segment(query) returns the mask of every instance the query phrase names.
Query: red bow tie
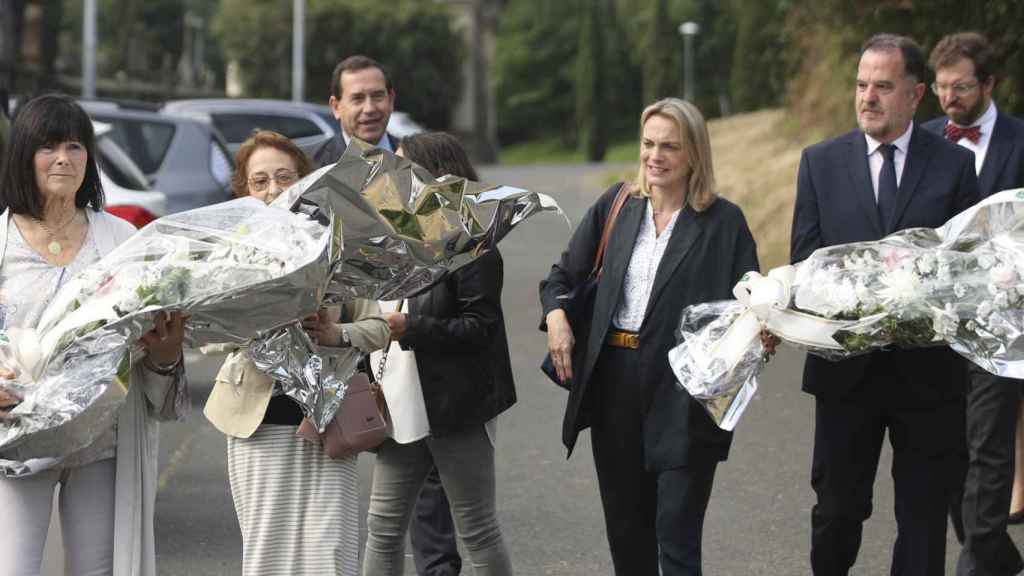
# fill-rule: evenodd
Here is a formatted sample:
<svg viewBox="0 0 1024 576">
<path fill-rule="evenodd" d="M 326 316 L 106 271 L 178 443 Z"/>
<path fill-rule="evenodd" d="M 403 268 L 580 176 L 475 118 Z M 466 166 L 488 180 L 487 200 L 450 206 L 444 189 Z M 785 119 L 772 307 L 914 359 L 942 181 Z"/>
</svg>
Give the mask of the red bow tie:
<svg viewBox="0 0 1024 576">
<path fill-rule="evenodd" d="M 965 138 L 974 144 L 979 142 L 981 135 L 980 127 L 976 126 L 966 127 L 966 128 L 957 126 L 951 123 L 947 123 L 944 130 L 945 137 L 952 142 L 957 143 L 960 139 Z"/>
</svg>

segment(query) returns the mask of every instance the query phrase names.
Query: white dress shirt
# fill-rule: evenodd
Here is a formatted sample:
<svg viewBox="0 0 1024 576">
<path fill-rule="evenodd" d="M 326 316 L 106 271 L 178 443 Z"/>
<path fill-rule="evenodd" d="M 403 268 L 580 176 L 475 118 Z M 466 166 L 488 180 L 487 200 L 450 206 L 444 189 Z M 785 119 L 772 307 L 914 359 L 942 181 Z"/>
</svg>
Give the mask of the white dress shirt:
<svg viewBox="0 0 1024 576">
<path fill-rule="evenodd" d="M 973 123 L 965 128 L 976 126 L 980 127 L 980 137 L 978 143 L 975 144 L 966 138 L 962 138 L 956 143 L 974 152 L 975 158 L 976 173 L 980 175 L 991 138 L 997 117 L 997 108 L 993 100 L 984 114 Z"/>
<path fill-rule="evenodd" d="M 878 200 L 878 189 L 880 173 L 885 158 L 879 149 L 881 142 L 866 134 L 864 134 L 867 144 L 867 152 L 872 184 L 876 201 Z M 891 143 L 896 147 L 894 155 L 894 162 L 897 186 L 900 184 L 913 129 L 913 123 L 911 123 L 903 134 Z"/>
<path fill-rule="evenodd" d="M 680 210 L 674 212 L 670 221 L 660 235 L 656 234 L 653 210 L 650 200 L 648 199 L 643 220 L 634 246 L 624 281 L 622 295 L 613 317 L 613 326 L 620 330 L 632 332 L 638 332 L 642 324 L 658 267 L 666 249 L 679 214 Z"/>
<path fill-rule="evenodd" d="M 378 143 L 372 143 L 375 147 L 391 152 L 396 152 L 392 149 L 390 139 L 386 131 Z M 350 143 L 351 137 L 342 129 L 342 135 L 346 145 L 346 148 Z"/>
</svg>

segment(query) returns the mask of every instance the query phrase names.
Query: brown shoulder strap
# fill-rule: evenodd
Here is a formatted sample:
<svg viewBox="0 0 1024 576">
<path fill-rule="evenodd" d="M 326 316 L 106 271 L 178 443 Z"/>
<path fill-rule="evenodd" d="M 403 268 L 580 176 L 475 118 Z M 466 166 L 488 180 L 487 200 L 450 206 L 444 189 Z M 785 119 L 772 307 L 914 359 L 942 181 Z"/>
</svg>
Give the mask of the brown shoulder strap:
<svg viewBox="0 0 1024 576">
<path fill-rule="evenodd" d="M 592 275 L 599 275 L 603 267 L 603 257 L 616 220 L 621 209 L 629 195 L 627 186 L 624 182 L 619 189 L 604 225 L 601 239 L 598 248 L 596 252 L 594 264 L 592 270 Z"/>
</svg>

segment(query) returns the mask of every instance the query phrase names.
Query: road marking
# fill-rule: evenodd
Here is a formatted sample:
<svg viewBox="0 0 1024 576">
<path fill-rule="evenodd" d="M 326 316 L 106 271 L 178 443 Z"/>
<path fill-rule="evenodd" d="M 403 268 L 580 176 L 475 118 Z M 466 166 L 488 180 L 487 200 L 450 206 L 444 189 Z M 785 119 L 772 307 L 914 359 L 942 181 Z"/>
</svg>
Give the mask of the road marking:
<svg viewBox="0 0 1024 576">
<path fill-rule="evenodd" d="M 199 436 L 199 431 L 203 427 L 199 426 L 192 430 L 186 438 L 179 445 L 172 454 L 168 461 L 166 466 L 159 476 L 157 488 L 158 493 L 162 491 L 183 462 L 185 461 Z"/>
</svg>

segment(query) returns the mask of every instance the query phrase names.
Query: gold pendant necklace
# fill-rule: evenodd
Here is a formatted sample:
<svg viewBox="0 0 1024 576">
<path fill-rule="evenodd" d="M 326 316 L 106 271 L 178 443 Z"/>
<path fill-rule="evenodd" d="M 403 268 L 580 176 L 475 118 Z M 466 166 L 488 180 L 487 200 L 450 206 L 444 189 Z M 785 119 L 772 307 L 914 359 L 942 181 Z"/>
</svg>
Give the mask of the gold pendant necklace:
<svg viewBox="0 0 1024 576">
<path fill-rule="evenodd" d="M 77 215 L 77 209 L 72 211 L 71 216 L 65 221 L 53 229 L 49 228 L 42 219 L 36 221 L 43 230 L 47 233 L 50 238 L 50 241 L 47 245 L 47 249 L 50 254 L 54 256 L 59 256 L 63 251 L 63 246 L 56 238 L 56 232 L 60 231 L 74 220 Z"/>
</svg>

